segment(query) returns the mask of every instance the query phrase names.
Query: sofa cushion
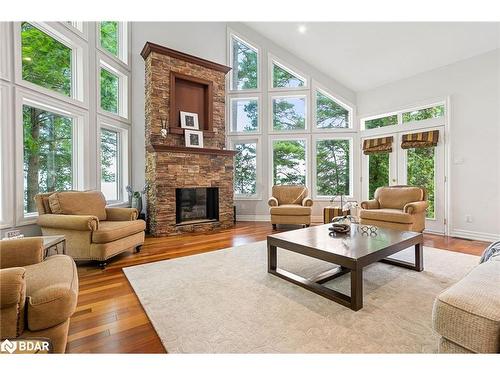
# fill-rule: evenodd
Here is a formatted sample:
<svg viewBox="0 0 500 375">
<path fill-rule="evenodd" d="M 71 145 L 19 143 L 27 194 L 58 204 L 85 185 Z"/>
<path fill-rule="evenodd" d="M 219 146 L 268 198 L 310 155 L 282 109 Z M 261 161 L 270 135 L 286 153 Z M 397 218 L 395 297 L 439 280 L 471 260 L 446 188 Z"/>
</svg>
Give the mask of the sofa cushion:
<svg viewBox="0 0 500 375">
<path fill-rule="evenodd" d="M 436 299 L 433 310 L 433 327 L 443 337 L 469 350 L 479 353 L 498 353 L 500 349 L 500 287 L 500 262 L 491 262 L 480 264 L 461 280 L 440 294 Z"/>
<path fill-rule="evenodd" d="M 364 209 L 360 211 L 360 218 L 369 220 L 373 220 L 391 222 L 406 224 L 411 224 L 415 221 L 413 216 L 402 211 L 397 209 L 380 209 L 368 210 Z"/>
<path fill-rule="evenodd" d="M 311 213 L 312 208 L 309 206 L 305 206 L 294 204 L 285 204 L 278 206 L 274 206 L 270 208 L 270 214 L 273 215 L 278 215 L 299 216 L 310 215 Z"/>
<path fill-rule="evenodd" d="M 132 235 L 144 231 L 146 226 L 144 220 L 135 220 L 131 221 L 106 221 L 100 222 L 98 230 L 92 233 L 92 243 L 107 243 Z"/>
<path fill-rule="evenodd" d="M 49 203 L 51 212 L 55 214 L 76 215 L 90 215 L 95 216 L 100 220 L 106 220 L 106 209 L 105 211 L 106 201 L 104 195 L 98 191 L 67 191 L 63 192 L 58 192 L 49 196 Z"/>
<path fill-rule="evenodd" d="M 27 322 L 28 328 L 32 331 L 40 330 L 55 326 L 67 320 L 73 313 L 76 307 L 78 292 L 78 276 L 75 263 L 71 257 L 64 255 L 55 255 L 47 258 L 43 262 L 24 267 L 26 271 L 26 294 L 28 301 L 26 306 L 27 312 Z"/>
<path fill-rule="evenodd" d="M 424 191 L 419 187 L 399 186 L 397 187 L 381 187 L 376 190 L 375 195 L 375 199 L 377 199 L 380 205 L 380 208 L 401 209 L 408 203 L 413 202 L 422 201 L 424 198 Z"/>
</svg>

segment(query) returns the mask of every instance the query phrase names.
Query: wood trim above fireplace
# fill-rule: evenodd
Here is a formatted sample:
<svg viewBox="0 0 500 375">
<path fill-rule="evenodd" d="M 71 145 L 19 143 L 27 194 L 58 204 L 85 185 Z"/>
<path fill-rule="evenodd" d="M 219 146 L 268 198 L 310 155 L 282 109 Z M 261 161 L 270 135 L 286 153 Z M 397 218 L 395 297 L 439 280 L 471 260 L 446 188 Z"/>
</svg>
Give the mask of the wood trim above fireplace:
<svg viewBox="0 0 500 375">
<path fill-rule="evenodd" d="M 148 41 L 143 48 L 141 52 L 141 56 L 146 60 L 150 53 L 154 52 L 169 56 L 195 64 L 211 69 L 222 72 L 227 73 L 231 70 L 231 67 L 216 63 L 199 57 L 188 54 L 159 45 Z"/>
<path fill-rule="evenodd" d="M 225 150 L 205 148 L 184 147 L 176 146 L 171 146 L 160 144 L 153 144 L 147 147 L 149 152 L 164 152 L 185 153 L 208 154 L 231 156 L 233 156 L 238 152 L 231 150 Z"/>
</svg>

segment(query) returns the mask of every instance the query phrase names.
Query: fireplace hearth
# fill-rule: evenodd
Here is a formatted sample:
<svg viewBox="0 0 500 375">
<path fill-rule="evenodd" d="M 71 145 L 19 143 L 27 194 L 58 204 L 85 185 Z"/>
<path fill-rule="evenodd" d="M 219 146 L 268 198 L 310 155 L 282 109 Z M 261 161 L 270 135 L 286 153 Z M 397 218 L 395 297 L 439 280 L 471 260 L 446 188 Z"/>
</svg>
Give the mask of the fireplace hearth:
<svg viewBox="0 0 500 375">
<path fill-rule="evenodd" d="M 176 224 L 181 225 L 194 224 L 211 221 L 218 221 L 219 217 L 219 192 L 217 187 L 201 188 L 176 188 Z"/>
</svg>

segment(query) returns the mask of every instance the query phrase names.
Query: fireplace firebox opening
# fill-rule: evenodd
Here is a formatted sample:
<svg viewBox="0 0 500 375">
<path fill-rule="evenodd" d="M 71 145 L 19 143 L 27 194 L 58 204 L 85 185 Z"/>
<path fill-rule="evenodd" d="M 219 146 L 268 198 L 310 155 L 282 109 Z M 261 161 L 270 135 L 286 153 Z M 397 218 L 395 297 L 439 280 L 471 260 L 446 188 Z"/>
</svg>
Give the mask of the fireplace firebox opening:
<svg viewBox="0 0 500 375">
<path fill-rule="evenodd" d="M 219 221 L 219 189 L 216 187 L 211 187 L 207 188 L 176 188 L 176 225 L 185 225 L 206 222 Z"/>
</svg>

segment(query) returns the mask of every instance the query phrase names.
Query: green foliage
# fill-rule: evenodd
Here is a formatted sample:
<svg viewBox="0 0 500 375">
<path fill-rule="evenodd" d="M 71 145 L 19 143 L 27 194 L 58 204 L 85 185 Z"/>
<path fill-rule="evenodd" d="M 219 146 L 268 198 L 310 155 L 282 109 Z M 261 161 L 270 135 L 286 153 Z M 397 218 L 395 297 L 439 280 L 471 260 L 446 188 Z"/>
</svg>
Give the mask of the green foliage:
<svg viewBox="0 0 500 375">
<path fill-rule="evenodd" d="M 398 122 L 397 115 L 392 115 L 386 117 L 378 118 L 365 121 L 365 127 L 366 129 L 370 129 L 388 126 L 393 125 L 397 125 Z"/>
<path fill-rule="evenodd" d="M 350 150 L 350 142 L 347 140 L 336 140 L 327 139 L 317 141 L 317 152 L 316 156 L 317 170 L 317 194 L 323 196 L 349 195 L 350 191 L 350 172 L 349 168 Z"/>
<path fill-rule="evenodd" d="M 423 109 L 410 112 L 402 113 L 402 119 L 403 123 L 413 121 L 417 121 L 432 118 L 436 118 L 444 116 L 444 105 L 437 106 Z"/>
<path fill-rule="evenodd" d="M 115 75 L 105 69 L 101 68 L 100 78 L 101 104 L 101 109 L 114 113 L 118 113 L 119 105 L 119 78 Z"/>
<path fill-rule="evenodd" d="M 429 206 L 427 210 L 427 218 L 435 218 L 435 187 L 434 183 L 435 177 L 435 147 L 427 147 L 425 148 L 413 148 L 407 150 L 407 179 L 408 185 L 424 187 L 427 190 Z"/>
<path fill-rule="evenodd" d="M 47 111 L 30 106 L 24 105 L 23 110 L 24 163 L 24 211 L 27 213 L 36 211 L 34 197 L 37 193 L 71 189 L 73 184 L 73 176 L 72 160 L 73 142 L 72 138 L 73 124 L 72 119 Z"/>
<path fill-rule="evenodd" d="M 252 195 L 256 193 L 256 143 L 244 143 L 236 145 L 235 149 L 237 152 L 235 159 L 235 172 L 234 189 L 236 194 L 241 195 Z"/>
<path fill-rule="evenodd" d="M 35 27 L 27 22 L 23 22 L 21 26 L 22 62 L 22 78 L 25 80 L 67 96 L 71 96 L 72 74 L 72 50 L 60 42 Z"/>
<path fill-rule="evenodd" d="M 256 89 L 258 80 L 257 74 L 258 72 L 258 56 L 256 51 L 246 44 L 236 39 L 232 39 L 233 47 L 233 61 L 237 61 L 237 66 L 233 67 L 232 73 L 233 77 L 232 86 L 232 90 L 252 89 Z"/>
<path fill-rule="evenodd" d="M 116 177 L 116 170 L 118 154 L 118 134 L 117 132 L 105 129 L 101 129 L 101 134 L 100 136 L 101 140 L 100 144 L 101 160 L 101 182 L 117 182 Z"/>
<path fill-rule="evenodd" d="M 273 158 L 274 162 L 273 169 L 273 182 L 277 185 L 305 185 L 306 181 L 305 148 L 305 142 L 297 140 L 281 140 L 273 142 Z"/>
<path fill-rule="evenodd" d="M 373 199 L 375 190 L 379 187 L 389 185 L 389 163 L 390 153 L 376 153 L 368 155 L 368 159 L 369 167 L 368 165 L 369 183 L 369 199 Z"/>
<path fill-rule="evenodd" d="M 277 98 L 273 100 L 273 126 L 274 130 L 286 131 L 289 130 L 296 130 L 305 129 L 305 113 L 303 109 L 305 105 L 305 99 L 301 98 Z"/>
<path fill-rule="evenodd" d="M 102 21 L 100 27 L 100 39 L 101 47 L 103 48 L 115 56 L 118 56 L 119 46 L 119 23 L 115 21 Z"/>
<path fill-rule="evenodd" d="M 348 121 L 349 119 L 349 111 L 341 106 L 333 100 L 327 96 L 318 91 L 316 93 L 316 123 L 317 127 L 321 129 L 342 128 L 347 128 L 349 125 Z"/>
<path fill-rule="evenodd" d="M 273 87 L 278 88 L 290 88 L 303 87 L 305 83 L 304 81 L 286 70 L 275 64 L 273 64 Z"/>
</svg>

